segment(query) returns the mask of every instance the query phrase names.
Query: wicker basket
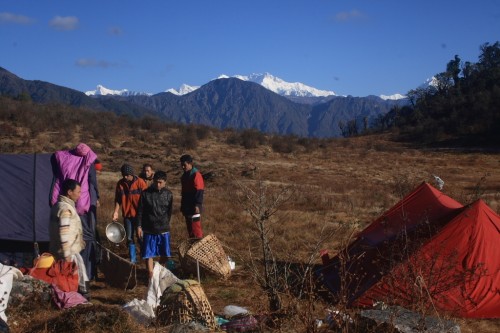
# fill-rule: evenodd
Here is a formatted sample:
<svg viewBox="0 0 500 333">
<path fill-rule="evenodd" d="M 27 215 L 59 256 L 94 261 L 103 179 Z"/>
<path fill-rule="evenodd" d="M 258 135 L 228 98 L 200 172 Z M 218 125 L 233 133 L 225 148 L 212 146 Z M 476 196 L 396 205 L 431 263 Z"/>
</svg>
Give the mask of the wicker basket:
<svg viewBox="0 0 500 333">
<path fill-rule="evenodd" d="M 196 272 L 196 262 L 198 262 L 201 270 L 207 273 L 218 276 L 224 279 L 228 278 L 231 273 L 231 268 L 226 254 L 221 244 L 215 235 L 210 234 L 199 240 L 194 241 L 190 240 L 184 241 L 178 248 L 179 252 L 180 262 L 184 270 L 191 272 Z"/>
<path fill-rule="evenodd" d="M 198 282 L 193 280 L 180 280 L 165 290 L 161 297 L 160 304 L 157 308 L 157 316 L 158 324 L 163 326 L 175 324 L 186 324 L 192 322 L 196 322 L 201 324 L 210 329 L 214 329 L 216 326 L 214 314 L 210 305 L 202 288 Z"/>
</svg>

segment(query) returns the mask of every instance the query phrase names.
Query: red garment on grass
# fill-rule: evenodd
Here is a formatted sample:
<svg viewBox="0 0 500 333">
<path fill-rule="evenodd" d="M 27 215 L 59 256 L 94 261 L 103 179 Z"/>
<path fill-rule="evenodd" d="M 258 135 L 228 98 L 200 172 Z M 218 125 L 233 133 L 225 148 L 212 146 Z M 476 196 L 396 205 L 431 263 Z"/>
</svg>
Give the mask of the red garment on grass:
<svg viewBox="0 0 500 333">
<path fill-rule="evenodd" d="M 77 266 L 75 262 L 68 262 L 64 260 L 57 260 L 51 267 L 47 268 L 34 268 L 29 271 L 29 275 L 35 278 L 57 286 L 61 290 L 66 292 L 78 290 L 78 283 L 79 279 L 78 270 Z"/>
</svg>

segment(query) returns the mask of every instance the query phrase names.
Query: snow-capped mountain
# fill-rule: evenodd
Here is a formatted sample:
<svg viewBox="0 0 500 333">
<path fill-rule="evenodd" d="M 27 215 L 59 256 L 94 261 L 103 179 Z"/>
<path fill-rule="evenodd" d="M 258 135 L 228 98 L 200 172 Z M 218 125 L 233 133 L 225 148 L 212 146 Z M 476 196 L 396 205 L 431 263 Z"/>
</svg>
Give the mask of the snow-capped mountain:
<svg viewBox="0 0 500 333">
<path fill-rule="evenodd" d="M 426 80 L 423 84 L 418 87 L 423 89 L 431 87 L 433 88 L 437 88 L 439 84 L 439 83 L 438 79 L 434 76 L 433 76 L 430 78 L 426 79 Z"/>
<path fill-rule="evenodd" d="M 380 95 L 379 97 L 384 100 L 398 100 L 402 99 L 407 98 L 407 96 L 400 94 L 394 94 L 392 95 Z"/>
<path fill-rule="evenodd" d="M 331 91 L 321 90 L 311 87 L 299 82 L 290 83 L 283 80 L 268 73 L 262 74 L 252 74 L 248 76 L 239 75 L 235 75 L 231 77 L 247 81 L 253 82 L 261 85 L 267 89 L 272 91 L 280 95 L 288 97 L 317 97 L 336 96 L 335 92 Z M 106 95 L 119 95 L 123 96 L 142 95 L 153 95 L 150 93 L 128 91 L 127 89 L 119 90 L 114 90 L 106 88 L 101 85 L 98 85 L 96 90 L 84 92 L 87 96 Z M 164 91 L 177 95 L 185 95 L 199 88 L 201 86 L 191 86 L 186 84 L 182 84 L 179 89 L 171 88 Z M 221 75 L 216 79 L 226 78 L 230 77 L 226 75 Z"/>
<path fill-rule="evenodd" d="M 233 78 L 237 78 L 241 80 L 253 82 L 259 84 L 265 88 L 283 96 L 290 97 L 322 97 L 335 95 L 335 92 L 316 89 L 299 82 L 291 83 L 283 80 L 268 73 L 262 74 L 252 74 L 248 76 L 238 75 L 231 76 Z M 192 86 L 184 84 L 178 90 L 171 88 L 165 91 L 178 95 L 184 95 L 193 91 L 199 88 L 199 86 Z M 230 76 L 223 74 L 216 79 L 230 78 Z"/>
<path fill-rule="evenodd" d="M 300 97 L 319 97 L 332 96 L 337 95 L 332 91 L 321 90 L 311 87 L 299 82 L 287 82 L 268 73 L 260 74 L 255 74 L 255 73 L 248 76 L 236 75 L 232 77 L 247 81 L 257 83 L 269 90 L 283 96 Z M 229 76 L 222 75 L 218 78 L 226 78 Z"/>
<path fill-rule="evenodd" d="M 439 83 L 437 78 L 435 76 L 431 76 L 433 77 L 426 79 L 424 83 L 423 83 L 417 88 L 422 89 L 435 89 L 437 88 Z M 407 98 L 407 96 L 399 94 L 395 94 L 393 95 L 388 95 L 390 96 L 384 95 L 380 95 L 379 97 L 385 100 L 397 100 Z"/>
<path fill-rule="evenodd" d="M 166 92 L 169 92 L 176 95 L 184 95 L 196 90 L 197 89 L 201 86 L 190 86 L 186 84 L 182 84 L 179 89 L 180 90 L 177 90 L 173 88 L 166 90 Z"/>
<path fill-rule="evenodd" d="M 101 85 L 97 85 L 96 90 L 88 91 L 84 93 L 88 96 L 110 95 L 130 96 L 143 95 L 148 95 L 148 96 L 152 95 L 151 93 L 130 91 L 126 89 L 118 90 L 114 90 L 106 88 L 105 87 Z"/>
<path fill-rule="evenodd" d="M 247 75 L 249 76 L 239 75 L 233 75 L 232 78 L 237 78 L 241 80 L 253 82 L 259 84 L 265 88 L 285 97 L 294 98 L 300 98 L 337 96 L 334 91 L 322 90 L 309 86 L 299 82 L 288 82 L 283 80 L 268 73 L 255 74 Z M 128 91 L 127 89 L 119 90 L 114 90 L 106 88 L 101 85 L 98 85 L 96 90 L 84 92 L 87 96 L 106 95 L 118 95 L 123 96 L 146 95 L 153 95 L 152 93 Z M 185 84 L 182 84 L 179 89 L 171 88 L 164 91 L 169 92 L 178 96 L 185 95 L 198 89 L 201 86 L 193 86 Z M 397 100 L 406 98 L 406 96 L 399 94 L 395 94 L 391 95 L 381 95 L 379 97 L 385 100 Z M 217 79 L 228 78 L 231 76 L 225 75 L 220 75 Z"/>
</svg>

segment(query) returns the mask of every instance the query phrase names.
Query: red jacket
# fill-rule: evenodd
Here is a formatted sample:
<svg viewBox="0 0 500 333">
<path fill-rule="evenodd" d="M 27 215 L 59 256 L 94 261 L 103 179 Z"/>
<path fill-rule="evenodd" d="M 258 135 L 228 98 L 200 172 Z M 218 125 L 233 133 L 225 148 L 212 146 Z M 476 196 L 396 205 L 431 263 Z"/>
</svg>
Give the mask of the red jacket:
<svg viewBox="0 0 500 333">
<path fill-rule="evenodd" d="M 181 183 L 182 187 L 181 194 L 181 212 L 186 216 L 190 216 L 195 214 L 195 207 L 199 208 L 200 212 L 202 212 L 203 199 L 204 191 L 204 183 L 202 175 L 197 169 L 193 167 L 190 171 L 184 172 L 181 178 Z"/>
</svg>

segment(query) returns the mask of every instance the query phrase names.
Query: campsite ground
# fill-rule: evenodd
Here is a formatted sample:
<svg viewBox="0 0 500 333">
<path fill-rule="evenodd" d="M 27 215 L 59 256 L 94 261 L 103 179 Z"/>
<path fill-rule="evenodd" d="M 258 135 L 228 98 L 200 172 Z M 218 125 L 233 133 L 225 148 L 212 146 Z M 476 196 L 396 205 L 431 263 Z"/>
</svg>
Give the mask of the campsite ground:
<svg viewBox="0 0 500 333">
<path fill-rule="evenodd" d="M 250 202 L 254 207 L 267 208 L 277 193 L 288 195 L 271 218 L 273 232 L 269 238 L 275 259 L 289 263 L 320 263 L 318 249 L 327 248 L 332 254 L 349 241 L 349 236 L 363 228 L 423 181 L 434 184 L 434 174 L 446 181 L 442 192 L 466 205 L 481 197 L 497 213 L 500 209 L 500 154 L 477 151 L 426 150 L 411 148 L 390 140 L 387 135 L 332 140 L 311 148 L 296 145 L 291 153 L 278 153 L 266 144 L 250 149 L 226 143 L 229 132 L 211 132 L 208 137 L 198 141 L 196 148 L 186 149 L 177 145 L 178 129 L 172 127 L 168 132 L 150 133 L 140 131 L 133 136 L 118 133 L 105 144 L 93 138 L 84 139 L 98 154 L 104 166 L 99 182 L 101 196 L 98 217 L 101 235 L 112 214 L 114 186 L 119 177 L 119 166 L 126 161 L 138 169 L 144 162 L 152 163 L 156 170 L 165 170 L 168 174 L 168 184 L 174 195 L 175 214 L 172 219 L 172 248 L 175 249 L 186 236 L 182 217 L 179 212 L 180 174 L 178 159 L 182 153 L 192 153 L 201 172 L 211 175 L 206 184 L 203 226 L 205 234 L 215 234 L 224 245 L 227 254 L 236 261 L 236 269 L 229 279 L 221 280 L 211 277 L 202 278 L 201 284 L 215 313 L 221 313 L 225 305 L 236 305 L 248 308 L 253 313 L 266 313 L 268 309 L 267 297 L 256 281 L 257 275 L 250 267 L 262 257 L 259 245 L 259 236 L 247 210 L 249 202 L 244 198 L 253 198 Z M 296 312 L 282 324 L 281 332 L 303 332 L 308 329 L 307 318 L 324 319 L 328 304 L 320 298 L 298 301 L 290 297 L 294 290 L 286 290 L 282 294 L 285 307 Z M 121 306 L 135 298 L 144 299 L 147 287 L 143 264 L 138 267 L 138 287 L 126 291 L 108 287 L 102 278 L 92 286 L 93 303 L 97 306 Z M 55 320 L 65 314 L 51 307 L 17 311 L 7 310 L 11 332 L 51 332 L 40 323 Z M 68 141 L 50 139 L 51 133 L 40 133 L 26 144 L 11 137 L 1 139 L 10 141 L 14 153 L 49 152 L 73 147 L 83 139 L 77 134 Z M 462 332 L 500 332 L 500 320 L 459 320 Z M 143 328 L 122 320 L 121 326 L 115 322 L 113 332 L 163 332 L 158 328 Z M 72 317 L 79 327 L 74 333 L 100 330 L 81 317 Z M 116 253 L 126 255 L 125 244 L 116 246 L 105 242 Z"/>
</svg>

